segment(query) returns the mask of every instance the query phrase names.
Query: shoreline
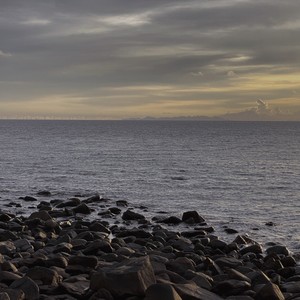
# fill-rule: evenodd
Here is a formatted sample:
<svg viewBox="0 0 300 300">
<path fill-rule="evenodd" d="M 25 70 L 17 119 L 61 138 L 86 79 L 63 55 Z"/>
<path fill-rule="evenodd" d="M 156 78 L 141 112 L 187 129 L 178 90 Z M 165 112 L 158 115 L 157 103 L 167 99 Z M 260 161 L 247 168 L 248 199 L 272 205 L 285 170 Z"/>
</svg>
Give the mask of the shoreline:
<svg viewBox="0 0 300 300">
<path fill-rule="evenodd" d="M 192 299 L 215 300 L 222 299 L 235 300 L 293 299 L 300 294 L 300 272 L 299 257 L 291 253 L 285 246 L 276 244 L 270 245 L 264 250 L 260 244 L 245 235 L 237 235 L 232 242 L 225 242 L 214 235 L 214 229 L 195 211 L 185 211 L 180 218 L 162 213 L 157 217 L 147 220 L 144 215 L 129 207 L 129 203 L 124 200 L 113 201 L 96 195 L 84 199 L 72 198 L 65 200 L 46 200 L 52 193 L 45 191 L 38 194 L 46 199 L 39 202 L 36 197 L 27 196 L 20 199 L 30 204 L 32 211 L 28 217 L 18 216 L 1 210 L 0 217 L 0 260 L 1 296 L 7 299 L 31 299 L 132 299 L 159 300 L 162 294 L 164 299 L 185 300 Z M 93 220 L 85 220 L 89 216 L 97 214 Z M 236 233 L 232 228 L 227 228 L 228 233 Z M 183 224 L 179 232 L 177 224 Z"/>
</svg>

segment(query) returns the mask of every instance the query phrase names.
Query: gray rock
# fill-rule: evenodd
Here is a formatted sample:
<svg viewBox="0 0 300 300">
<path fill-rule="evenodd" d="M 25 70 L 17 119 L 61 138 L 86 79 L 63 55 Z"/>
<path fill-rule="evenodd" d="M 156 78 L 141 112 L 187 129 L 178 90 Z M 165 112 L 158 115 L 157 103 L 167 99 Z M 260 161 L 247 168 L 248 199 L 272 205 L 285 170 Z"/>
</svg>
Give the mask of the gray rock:
<svg viewBox="0 0 300 300">
<path fill-rule="evenodd" d="M 13 242 L 9 241 L 2 241 L 4 242 L 0 242 L 0 254 L 4 255 L 8 255 L 9 256 L 16 252 L 16 248 Z"/>
<path fill-rule="evenodd" d="M 215 262 L 219 267 L 224 268 L 235 268 L 242 265 L 243 263 L 239 260 L 233 257 L 223 257 L 216 259 Z"/>
<path fill-rule="evenodd" d="M 261 254 L 263 251 L 261 245 L 257 244 L 253 244 L 253 245 L 246 246 L 246 247 L 240 250 L 241 255 L 243 255 L 250 252 L 253 253 L 257 254 Z"/>
<path fill-rule="evenodd" d="M 182 221 L 187 223 L 201 223 L 205 221 L 205 219 L 199 215 L 197 211 L 186 211 L 188 212 L 184 212 L 182 217 Z M 187 220 L 191 220 L 189 221 Z M 191 221 L 192 220 L 192 222 Z"/>
<path fill-rule="evenodd" d="M 52 218 L 47 211 L 41 211 L 37 212 L 33 212 L 28 218 L 30 220 L 35 219 L 39 219 L 44 221 L 51 220 Z"/>
<path fill-rule="evenodd" d="M 1 283 L 10 284 L 14 281 L 21 278 L 21 276 L 12 272 L 6 271 L 0 271 L 0 281 Z"/>
<path fill-rule="evenodd" d="M 222 298 L 216 294 L 199 287 L 195 284 L 193 283 L 190 283 L 186 284 L 173 284 L 173 286 L 179 295 L 185 300 L 221 300 L 224 298 Z"/>
<path fill-rule="evenodd" d="M 293 282 L 288 282 L 281 284 L 281 289 L 286 292 L 291 293 L 300 293 L 300 281 L 297 281 Z"/>
<path fill-rule="evenodd" d="M 92 211 L 91 210 L 85 203 L 82 203 L 80 204 L 74 208 L 73 207 L 73 211 L 76 215 L 77 213 L 82 214 L 91 214 Z"/>
<path fill-rule="evenodd" d="M 25 295 L 26 300 L 35 300 L 39 299 L 39 288 L 37 284 L 31 279 L 28 277 L 24 277 L 22 278 L 17 280 L 12 283 L 9 287 L 11 289 L 19 289 L 23 291 Z"/>
<path fill-rule="evenodd" d="M 159 284 L 154 284 L 149 287 L 148 288 L 146 291 L 146 298 L 145 296 L 144 300 L 156 300 L 160 299 L 167 300 L 182 300 L 182 299 L 178 294 L 174 288 L 169 284 L 157 283 Z"/>
<path fill-rule="evenodd" d="M 78 280 L 80 281 L 70 282 L 62 282 L 60 285 L 60 289 L 61 289 L 66 293 L 71 295 L 77 298 L 77 299 L 83 296 L 86 292 L 89 287 L 90 282 L 87 280 Z"/>
<path fill-rule="evenodd" d="M 94 268 L 97 266 L 98 262 L 98 260 L 96 256 L 72 256 L 70 257 L 69 258 L 69 265 L 80 265 L 85 266 L 90 268 Z"/>
<path fill-rule="evenodd" d="M 282 254 L 286 256 L 287 256 L 291 253 L 290 252 L 285 246 L 281 245 L 276 245 L 271 247 L 270 247 L 266 249 L 267 254 L 275 253 L 276 254 Z"/>
<path fill-rule="evenodd" d="M 242 281 L 233 279 L 229 279 L 229 280 L 222 281 L 218 283 L 213 287 L 212 291 L 213 291 L 218 294 L 225 297 L 232 295 L 237 295 L 241 294 L 245 291 L 250 289 L 251 287 L 250 283 L 246 281 Z"/>
<path fill-rule="evenodd" d="M 285 300 L 285 298 L 284 296 L 277 285 L 270 282 L 271 283 L 268 283 L 256 293 L 255 298 L 255 300 Z"/>
<path fill-rule="evenodd" d="M 104 267 L 99 269 L 99 271 L 91 276 L 90 288 L 93 290 L 97 290 L 101 288 L 105 288 L 115 296 L 122 296 L 126 294 L 137 295 L 145 296 L 145 292 L 148 287 L 156 282 L 153 270 L 148 256 L 143 257 L 125 260 L 124 262 L 118 263 L 110 267 Z"/>
<path fill-rule="evenodd" d="M 132 211 L 128 209 L 129 210 L 127 210 L 123 213 L 122 218 L 124 220 L 141 220 L 146 218 L 142 215 L 138 213 Z"/>
<path fill-rule="evenodd" d="M 40 281 L 45 285 L 58 286 L 61 281 L 62 281 L 62 277 L 55 271 L 53 269 L 49 269 L 45 267 L 44 267 L 37 266 L 30 269 L 29 270 L 26 275 L 30 278 L 35 281 Z"/>
</svg>

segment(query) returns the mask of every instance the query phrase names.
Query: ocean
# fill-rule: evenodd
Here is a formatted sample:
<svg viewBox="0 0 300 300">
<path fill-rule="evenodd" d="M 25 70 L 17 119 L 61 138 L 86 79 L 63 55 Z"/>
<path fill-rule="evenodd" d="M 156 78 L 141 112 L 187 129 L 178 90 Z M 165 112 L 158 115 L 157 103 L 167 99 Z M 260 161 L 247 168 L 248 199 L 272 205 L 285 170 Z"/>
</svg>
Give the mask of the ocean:
<svg viewBox="0 0 300 300">
<path fill-rule="evenodd" d="M 300 252 L 300 123 L 294 122 L 212 122 L 190 121 L 48 121 L 26 120 L 0 120 L 0 209 L 7 209 L 6 204 L 12 201 L 21 203 L 19 197 L 29 195 L 45 200 L 50 199 L 36 195 L 38 191 L 49 190 L 52 194 L 51 199 L 65 199 L 78 194 L 86 196 L 98 193 L 114 201 L 124 199 L 136 206 L 145 206 L 149 208 L 147 214 L 151 217 L 162 211 L 178 216 L 185 210 L 197 210 L 216 230 L 216 234 L 225 240 L 231 240 L 235 237 L 224 232 L 225 226 L 238 230 L 239 234 L 248 234 L 260 243 L 275 242 L 286 244 L 293 252 Z M 22 203 L 22 208 L 10 208 L 18 214 L 30 213 L 30 204 Z M 274 226 L 266 226 L 266 222 L 273 222 Z"/>
</svg>

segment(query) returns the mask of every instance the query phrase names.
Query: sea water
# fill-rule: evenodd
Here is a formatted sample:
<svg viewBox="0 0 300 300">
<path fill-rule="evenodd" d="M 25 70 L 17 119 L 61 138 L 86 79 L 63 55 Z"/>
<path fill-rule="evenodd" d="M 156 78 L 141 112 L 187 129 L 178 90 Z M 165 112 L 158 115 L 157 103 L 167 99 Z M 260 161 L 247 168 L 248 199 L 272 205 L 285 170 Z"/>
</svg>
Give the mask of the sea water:
<svg viewBox="0 0 300 300">
<path fill-rule="evenodd" d="M 296 253 L 300 251 L 300 123 L 294 122 L 211 122 L 189 121 L 46 121 L 0 120 L 0 208 L 4 209 L 6 204 L 12 201 L 22 202 L 19 197 L 27 195 L 35 196 L 40 190 L 49 190 L 52 194 L 51 199 L 66 199 L 77 194 L 90 195 L 97 193 L 114 200 L 124 199 L 138 206 L 147 206 L 149 218 L 161 211 L 178 216 L 187 210 L 196 210 L 211 224 L 216 228 L 216 233 L 227 241 L 234 238 L 223 232 L 225 226 L 238 230 L 241 235 L 247 233 L 252 237 L 262 243 L 277 242 L 285 244 Z M 22 203 L 22 214 L 30 211 L 30 204 Z M 269 222 L 273 222 L 274 226 L 265 226 Z M 49 200 L 41 197 L 37 197 L 41 200 Z"/>
</svg>

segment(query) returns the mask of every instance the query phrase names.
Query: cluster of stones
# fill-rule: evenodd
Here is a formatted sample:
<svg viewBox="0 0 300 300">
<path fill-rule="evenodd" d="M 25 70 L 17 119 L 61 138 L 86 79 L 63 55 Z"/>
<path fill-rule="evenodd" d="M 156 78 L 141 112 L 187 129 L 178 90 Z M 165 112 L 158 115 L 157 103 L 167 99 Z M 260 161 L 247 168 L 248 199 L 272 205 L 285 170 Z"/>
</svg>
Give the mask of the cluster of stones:
<svg viewBox="0 0 300 300">
<path fill-rule="evenodd" d="M 159 300 L 216 300 L 220 299 L 235 300 L 300 300 L 300 268 L 286 247 L 279 245 L 273 245 L 264 252 L 261 246 L 247 236 L 237 236 L 232 243 L 227 243 L 212 234 L 213 228 L 206 225 L 204 219 L 195 211 L 186 211 L 180 219 L 173 216 L 165 218 L 155 218 L 150 222 L 143 215 L 127 208 L 127 201 L 118 201 L 112 205 L 98 196 L 93 196 L 82 201 L 78 199 L 43 201 L 37 205 L 37 210 L 27 217 L 19 217 L 2 211 L 0 215 L 0 300 L 43 299 L 61 300 L 84 299 L 94 300 L 98 299 Z M 91 214 L 98 207 L 107 207 L 98 213 L 99 218 L 87 221 L 82 216 Z M 122 221 L 118 224 L 107 222 L 106 217 L 118 215 Z M 175 224 L 184 222 L 187 229 L 177 233 Z M 23 201 L 37 201 L 32 197 L 24 197 Z"/>
</svg>

